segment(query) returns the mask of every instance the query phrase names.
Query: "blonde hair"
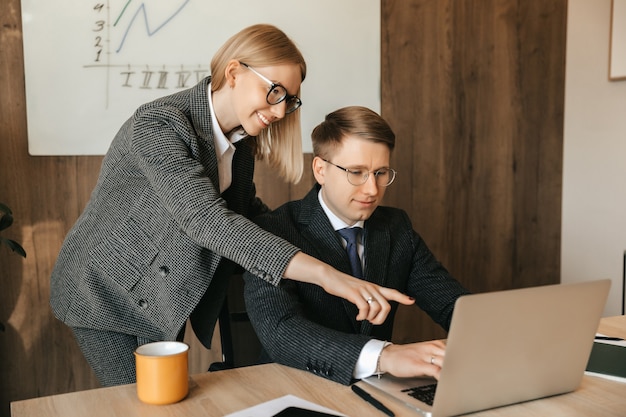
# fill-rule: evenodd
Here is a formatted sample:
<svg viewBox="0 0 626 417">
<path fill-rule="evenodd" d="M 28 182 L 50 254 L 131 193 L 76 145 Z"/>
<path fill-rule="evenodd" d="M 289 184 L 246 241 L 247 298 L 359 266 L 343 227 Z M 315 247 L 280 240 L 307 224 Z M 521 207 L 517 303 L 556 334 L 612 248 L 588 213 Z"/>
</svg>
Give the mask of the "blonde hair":
<svg viewBox="0 0 626 417">
<path fill-rule="evenodd" d="M 252 67 L 259 67 L 289 64 L 299 65 L 303 81 L 306 75 L 306 64 L 300 51 L 291 39 L 283 32 L 274 26 L 267 24 L 258 24 L 246 28 L 234 35 L 217 51 L 211 62 L 211 86 L 213 92 L 219 90 L 226 83 L 225 74 L 226 67 L 231 60 L 236 60 L 244 62 Z M 281 120 L 271 124 L 269 128 L 262 131 L 256 139 L 256 157 L 267 162 L 284 178 L 288 181 L 296 183 L 301 179 L 303 168 L 302 141 L 300 114 L 300 108 L 292 113 L 288 114 Z M 300 97 L 300 88 L 296 94 Z"/>
</svg>

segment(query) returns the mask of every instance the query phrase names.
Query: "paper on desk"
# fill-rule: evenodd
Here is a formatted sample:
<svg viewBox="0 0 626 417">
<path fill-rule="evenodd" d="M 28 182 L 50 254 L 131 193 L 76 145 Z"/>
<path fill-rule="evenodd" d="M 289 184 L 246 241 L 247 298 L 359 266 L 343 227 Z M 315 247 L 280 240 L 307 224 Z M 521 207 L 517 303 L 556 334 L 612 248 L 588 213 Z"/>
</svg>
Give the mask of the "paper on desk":
<svg viewBox="0 0 626 417">
<path fill-rule="evenodd" d="M 596 339 L 595 338 L 594 343 L 600 343 L 609 344 L 626 347 L 626 340 L 608 340 Z M 606 337 L 606 335 L 597 332 L 596 337 L 600 336 L 601 337 Z"/>
<path fill-rule="evenodd" d="M 322 412 L 338 416 L 345 417 L 345 415 L 333 410 L 305 400 L 293 395 L 287 395 L 268 401 L 246 409 L 229 414 L 223 417 L 271 417 L 288 407 L 299 407 L 305 409 Z"/>
</svg>

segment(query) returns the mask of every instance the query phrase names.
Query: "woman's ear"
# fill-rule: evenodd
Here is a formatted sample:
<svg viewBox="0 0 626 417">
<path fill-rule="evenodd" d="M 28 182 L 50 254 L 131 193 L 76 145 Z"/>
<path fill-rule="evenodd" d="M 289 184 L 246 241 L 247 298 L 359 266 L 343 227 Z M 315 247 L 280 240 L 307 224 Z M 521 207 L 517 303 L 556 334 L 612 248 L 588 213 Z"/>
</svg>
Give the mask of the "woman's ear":
<svg viewBox="0 0 626 417">
<path fill-rule="evenodd" d="M 324 160 L 318 156 L 314 156 L 312 163 L 313 174 L 317 182 L 322 186 L 325 182 L 325 166 L 326 164 Z"/>
<path fill-rule="evenodd" d="M 225 68 L 225 81 L 229 88 L 234 88 L 236 84 L 236 80 L 239 73 L 239 69 L 241 68 L 241 64 L 237 60 L 233 59 L 228 62 Z"/>
</svg>

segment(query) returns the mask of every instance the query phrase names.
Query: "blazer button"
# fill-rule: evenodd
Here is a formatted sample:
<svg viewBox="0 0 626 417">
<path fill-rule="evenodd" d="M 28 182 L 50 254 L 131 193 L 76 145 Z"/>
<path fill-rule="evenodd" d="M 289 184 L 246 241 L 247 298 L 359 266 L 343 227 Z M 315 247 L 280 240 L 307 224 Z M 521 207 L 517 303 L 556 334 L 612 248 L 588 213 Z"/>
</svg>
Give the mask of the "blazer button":
<svg viewBox="0 0 626 417">
<path fill-rule="evenodd" d="M 161 266 L 159 269 L 159 275 L 164 278 L 169 274 L 169 269 L 165 266 Z"/>
<path fill-rule="evenodd" d="M 144 310 L 148 308 L 148 303 L 145 299 L 141 299 L 143 300 L 140 300 L 138 304 L 139 304 L 140 308 L 144 309 Z"/>
</svg>

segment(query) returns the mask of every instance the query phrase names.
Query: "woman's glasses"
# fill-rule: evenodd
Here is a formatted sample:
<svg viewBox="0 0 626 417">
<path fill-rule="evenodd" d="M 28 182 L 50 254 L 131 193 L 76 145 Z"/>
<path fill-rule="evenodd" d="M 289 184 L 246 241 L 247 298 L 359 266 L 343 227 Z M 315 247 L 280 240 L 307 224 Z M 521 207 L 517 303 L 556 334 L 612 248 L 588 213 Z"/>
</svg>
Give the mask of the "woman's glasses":
<svg viewBox="0 0 626 417">
<path fill-rule="evenodd" d="M 281 85 L 273 82 L 258 72 L 248 65 L 242 62 L 239 63 L 244 66 L 270 85 L 266 98 L 267 103 L 271 105 L 276 105 L 284 101 L 286 102 L 286 108 L 285 112 L 288 114 L 293 112 L 301 106 L 302 102 L 300 98 L 294 95 L 289 95 L 286 89 Z"/>
</svg>

